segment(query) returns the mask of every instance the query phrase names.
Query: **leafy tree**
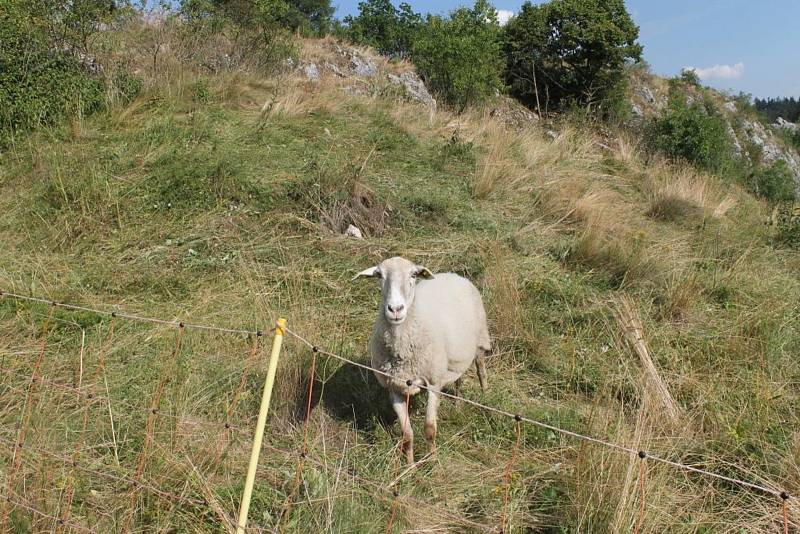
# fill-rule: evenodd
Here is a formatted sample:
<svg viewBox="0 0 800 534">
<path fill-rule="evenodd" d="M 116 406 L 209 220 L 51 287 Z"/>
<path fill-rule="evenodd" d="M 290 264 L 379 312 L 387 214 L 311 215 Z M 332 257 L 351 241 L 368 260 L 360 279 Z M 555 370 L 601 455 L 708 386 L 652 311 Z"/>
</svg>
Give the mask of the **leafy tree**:
<svg viewBox="0 0 800 534">
<path fill-rule="evenodd" d="M 319 36 L 327 34 L 331 28 L 334 9 L 331 5 L 330 0 L 288 0 L 288 9 L 282 19 L 283 25 L 293 31 L 299 31 Z"/>
<path fill-rule="evenodd" d="M 622 97 L 619 87 L 624 81 L 623 69 L 627 61 L 641 59 L 642 47 L 637 43 L 638 29 L 625 8 L 623 0 L 552 0 L 547 3 L 534 6 L 527 0 L 519 12 L 505 27 L 505 49 L 507 60 L 507 81 L 513 94 L 531 106 L 563 107 L 578 103 L 590 107 L 608 105 L 605 100 L 614 97 L 618 99 Z"/>
<path fill-rule="evenodd" d="M 405 58 L 409 57 L 413 41 L 417 31 L 422 23 L 422 16 L 414 12 L 408 3 L 401 3 L 397 9 L 390 0 L 368 0 L 359 3 L 359 13 L 357 17 L 349 16 L 344 18 L 345 27 L 344 34 L 354 42 L 360 44 L 373 47 L 380 53 L 387 56 Z"/>
<path fill-rule="evenodd" d="M 482 101 L 502 88 L 501 74 L 503 65 L 500 42 L 500 28 L 498 24 L 496 11 L 487 0 L 478 0 L 472 9 L 463 7 L 452 12 L 448 18 L 429 16 L 418 32 L 412 46 L 412 60 L 428 86 L 447 103 L 462 110 L 468 105 Z"/>
</svg>

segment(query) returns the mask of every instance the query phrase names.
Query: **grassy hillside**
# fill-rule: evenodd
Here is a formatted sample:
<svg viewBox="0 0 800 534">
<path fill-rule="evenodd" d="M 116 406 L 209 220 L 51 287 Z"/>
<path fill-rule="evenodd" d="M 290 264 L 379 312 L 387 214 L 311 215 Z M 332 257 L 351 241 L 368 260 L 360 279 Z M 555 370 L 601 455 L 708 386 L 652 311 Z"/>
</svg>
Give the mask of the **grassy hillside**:
<svg viewBox="0 0 800 534">
<path fill-rule="evenodd" d="M 475 110 L 457 116 L 403 101 L 389 86 L 373 85 L 356 97 L 341 89 L 348 81 L 325 73 L 318 84 L 291 73 L 267 79 L 242 72 L 210 74 L 174 67 L 128 104 L 18 141 L 3 154 L 0 169 L 0 289 L 99 307 L 109 304 L 143 315 L 243 328 L 267 328 L 278 315 L 320 346 L 363 362 L 378 296 L 374 283 L 349 281 L 354 273 L 392 254 L 408 256 L 436 271 L 456 271 L 476 282 L 487 304 L 495 349 L 488 366 L 490 390 L 482 394 L 473 371 L 466 379 L 465 397 L 724 474 L 798 493 L 800 486 L 798 419 L 800 255 L 773 246 L 767 207 L 736 187 L 692 169 L 642 157 L 635 139 L 583 131 L 565 123 L 513 129 L 491 113 Z M 62 518 L 69 487 L 74 489 L 69 521 L 104 533 L 118 530 L 220 532 L 229 527 L 237 509 L 267 356 L 265 349 L 250 357 L 252 338 L 187 330 L 177 351 L 174 327 L 122 321 L 87 313 L 64 310 L 0 299 L 0 466 L 9 474 L 20 415 L 31 398 L 31 415 L 20 467 L 14 478 L 15 499 Z M 628 532 L 640 514 L 638 460 L 527 425 L 507 478 L 515 437 L 514 422 L 446 401 L 441 404 L 439 454 L 430 458 L 420 438 L 415 470 L 400 463 L 387 395 L 369 374 L 319 358 L 302 485 L 294 491 L 311 351 L 288 339 L 250 515 L 253 526 L 290 532 L 481 531 L 480 524 L 513 532 Z M 651 464 L 644 482 L 648 500 L 640 532 L 776 532 L 780 527 L 780 504 L 774 497 Z M 647 376 L 624 336 L 626 296 L 631 298 L 660 377 Z M 50 530 L 55 521 L 18 507 L 9 516 L 14 532 Z M 159 387 L 163 392 L 150 443 L 146 445 L 148 406 Z M 40 387 L 24 395 L 41 346 L 44 350 Z M 141 461 L 143 482 L 189 502 L 130 486 Z M 414 399 L 414 424 L 419 437 L 425 401 Z M 364 241 L 340 235 L 349 222 L 363 230 Z M 309 40 L 302 54 L 320 54 L 326 47 Z M 82 470 L 65 463 L 79 449 Z M 792 500 L 791 524 L 800 523 L 800 508 Z M 669 396 L 678 405 L 678 418 L 668 416 Z M 232 404 L 230 442 L 223 423 Z"/>
</svg>

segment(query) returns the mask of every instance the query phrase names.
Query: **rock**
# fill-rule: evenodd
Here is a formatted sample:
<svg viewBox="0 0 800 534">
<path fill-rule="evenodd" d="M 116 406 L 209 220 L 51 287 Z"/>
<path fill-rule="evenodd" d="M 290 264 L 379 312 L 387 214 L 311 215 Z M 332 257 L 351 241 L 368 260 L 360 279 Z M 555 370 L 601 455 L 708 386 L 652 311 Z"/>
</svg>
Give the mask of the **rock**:
<svg viewBox="0 0 800 534">
<path fill-rule="evenodd" d="M 640 106 L 634 103 L 631 106 L 631 110 L 634 116 L 638 118 L 642 118 L 644 115 L 643 111 Z"/>
<path fill-rule="evenodd" d="M 353 50 L 351 51 L 350 64 L 352 69 L 358 77 L 370 77 L 375 76 L 378 72 L 378 67 L 370 58 L 362 57 L 357 51 Z"/>
<path fill-rule="evenodd" d="M 743 150 L 741 145 L 731 124 L 727 120 L 725 123 L 727 132 L 732 142 L 734 154 L 739 160 L 743 154 Z"/>
<path fill-rule="evenodd" d="M 345 77 L 346 75 L 336 64 L 328 62 L 324 62 L 324 68 L 325 68 L 332 72 L 336 75 L 340 77 Z"/>
<path fill-rule="evenodd" d="M 656 104 L 656 99 L 651 90 L 648 86 L 642 85 L 637 87 L 635 91 L 636 95 L 643 99 L 646 102 L 650 104 Z"/>
<path fill-rule="evenodd" d="M 785 119 L 779 116 L 776 121 L 773 125 L 774 128 L 779 129 L 785 129 L 794 132 L 798 131 L 800 129 L 800 125 L 790 122 Z"/>
<path fill-rule="evenodd" d="M 414 72 L 406 71 L 398 76 L 393 74 L 388 74 L 388 80 L 394 84 L 403 86 L 407 95 L 410 99 L 424 104 L 436 110 L 436 101 L 429 92 L 423 82 Z"/>
<path fill-rule="evenodd" d="M 724 109 L 725 109 L 730 112 L 736 112 L 737 110 L 736 105 L 734 101 L 728 101 L 723 104 Z"/>
<path fill-rule="evenodd" d="M 359 239 L 363 239 L 363 236 L 361 230 L 357 227 L 351 224 L 350 224 L 346 230 L 345 229 L 344 235 L 355 238 Z"/>
<path fill-rule="evenodd" d="M 307 79 L 313 82 L 318 82 L 320 76 L 319 71 L 317 65 L 313 63 L 309 63 L 302 66 L 302 70 Z"/>
<path fill-rule="evenodd" d="M 548 130 L 545 132 L 547 137 L 554 141 L 557 139 L 558 135 L 555 131 L 551 130 Z"/>
</svg>

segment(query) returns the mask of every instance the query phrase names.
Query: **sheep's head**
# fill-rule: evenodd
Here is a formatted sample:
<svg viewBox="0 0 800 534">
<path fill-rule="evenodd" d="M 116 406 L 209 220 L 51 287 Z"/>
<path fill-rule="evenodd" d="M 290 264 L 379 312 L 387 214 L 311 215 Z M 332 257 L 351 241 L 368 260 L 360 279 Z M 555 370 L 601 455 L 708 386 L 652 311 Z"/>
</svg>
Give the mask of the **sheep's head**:
<svg viewBox="0 0 800 534">
<path fill-rule="evenodd" d="M 426 268 L 401 257 L 394 257 L 385 260 L 377 265 L 361 272 L 354 278 L 365 277 L 374 277 L 378 279 L 381 286 L 382 296 L 381 309 L 387 322 L 392 325 L 399 325 L 404 321 L 413 303 L 416 283 L 419 278 L 433 279 L 433 274 Z"/>
</svg>

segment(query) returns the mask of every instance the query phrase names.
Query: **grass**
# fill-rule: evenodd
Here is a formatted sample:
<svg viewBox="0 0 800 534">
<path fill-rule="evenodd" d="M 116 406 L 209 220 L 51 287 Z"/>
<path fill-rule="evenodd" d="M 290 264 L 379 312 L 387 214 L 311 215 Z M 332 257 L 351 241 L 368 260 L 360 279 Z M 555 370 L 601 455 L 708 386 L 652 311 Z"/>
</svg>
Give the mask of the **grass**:
<svg viewBox="0 0 800 534">
<path fill-rule="evenodd" d="M 405 254 L 435 271 L 452 270 L 475 280 L 486 302 L 495 349 L 488 365 L 490 390 L 482 395 L 472 371 L 463 391 L 469 398 L 708 469 L 797 493 L 800 475 L 797 465 L 798 306 L 798 253 L 772 247 L 766 206 L 734 186 L 684 167 L 643 160 L 627 137 L 610 144 L 565 123 L 553 140 L 536 126 L 517 132 L 479 110 L 456 116 L 407 103 L 380 89 L 349 97 L 332 78 L 315 85 L 289 75 L 261 76 L 245 72 L 200 73 L 176 63 L 176 71 L 155 73 L 135 99 L 61 129 L 38 131 L 5 152 L 0 170 L 0 288 L 99 307 L 111 304 L 142 315 L 256 329 L 284 315 L 292 328 L 332 351 L 363 362 L 378 295 L 373 284 L 349 281 L 354 273 L 390 254 Z M 218 532 L 229 527 L 238 505 L 267 356 L 264 346 L 251 357 L 253 339 L 188 330 L 174 359 L 175 329 L 118 320 L 111 340 L 109 318 L 54 309 L 47 336 L 41 334 L 51 308 L 1 299 L 0 303 L 1 417 L 0 465 L 6 473 L 32 367 L 44 342 L 43 386 L 35 389 L 25 450 L 14 487 L 19 499 L 57 516 L 67 487 L 74 488 L 70 520 L 103 531 L 121 530 L 127 520 L 137 529 Z M 253 526 L 289 531 L 384 532 L 394 509 L 394 530 L 476 532 L 507 517 L 512 532 L 619 532 L 632 530 L 640 515 L 638 460 L 526 425 L 507 486 L 504 475 L 515 439 L 513 422 L 444 400 L 440 412 L 440 451 L 431 459 L 420 440 L 418 468 L 405 474 L 396 447 L 398 434 L 385 393 L 370 375 L 324 358 L 318 359 L 307 457 L 295 503 L 286 514 L 302 444 L 310 352 L 292 340 L 286 343 L 250 516 Z M 643 532 L 773 532 L 779 527 L 779 502 L 735 486 L 648 463 Z M 678 425 L 662 425 L 651 387 L 614 314 L 622 294 L 635 306 L 657 379 L 681 410 Z M 167 378 L 141 480 L 195 503 L 179 505 L 96 472 L 132 478 L 142 453 L 151 398 L 159 381 Z M 11 531 L 50 530 L 53 521 L 16 509 L 11 516 Z M 300 54 L 329 58 L 331 42 L 310 40 Z M 349 223 L 360 225 L 367 239 L 347 239 L 340 232 Z M 420 437 L 425 400 L 413 400 L 414 423 Z M 77 386 L 90 387 L 106 400 L 78 400 Z M 84 472 L 63 462 L 78 446 Z M 223 428 L 240 382 L 244 385 L 229 416 L 237 431 Z"/>
</svg>

